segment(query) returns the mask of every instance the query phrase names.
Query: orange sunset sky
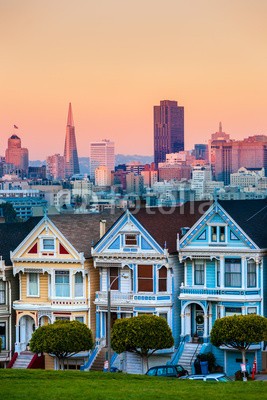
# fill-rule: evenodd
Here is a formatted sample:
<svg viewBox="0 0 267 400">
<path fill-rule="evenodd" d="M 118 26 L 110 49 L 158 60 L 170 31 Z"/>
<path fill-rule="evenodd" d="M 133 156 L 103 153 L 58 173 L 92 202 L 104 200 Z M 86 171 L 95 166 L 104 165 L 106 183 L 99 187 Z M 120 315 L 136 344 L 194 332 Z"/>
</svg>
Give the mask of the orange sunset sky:
<svg viewBox="0 0 267 400">
<path fill-rule="evenodd" d="M 256 134 L 267 134 L 267 0 L 38 0 L 0 0 L 0 41 L 1 45 L 0 78 L 0 155 L 4 155 L 8 137 L 14 132 L 13 125 L 20 127 L 16 132 L 21 138 L 23 147 L 28 147 L 31 160 L 38 159 L 44 160 L 47 155 L 63 153 L 68 104 L 72 103 L 79 156 L 89 156 L 89 141 L 107 138 L 115 141 L 116 153 L 153 155 L 153 106 L 163 99 L 176 100 L 185 107 L 185 146 L 188 150 L 196 143 L 206 143 L 212 133 L 218 129 L 219 121 L 223 122 L 223 130 L 237 139 Z"/>
</svg>

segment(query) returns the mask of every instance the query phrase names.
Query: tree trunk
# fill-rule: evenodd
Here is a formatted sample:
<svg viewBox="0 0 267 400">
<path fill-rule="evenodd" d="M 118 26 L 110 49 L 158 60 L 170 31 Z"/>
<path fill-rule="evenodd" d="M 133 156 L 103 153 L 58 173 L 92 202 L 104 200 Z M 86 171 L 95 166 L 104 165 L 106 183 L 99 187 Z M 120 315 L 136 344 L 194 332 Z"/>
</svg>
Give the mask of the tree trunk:
<svg viewBox="0 0 267 400">
<path fill-rule="evenodd" d="M 242 362 L 246 367 L 246 352 L 244 348 L 242 351 L 241 349 L 242 357 Z M 246 374 L 246 368 L 245 371 L 243 373 L 243 381 L 247 381 Z"/>
</svg>

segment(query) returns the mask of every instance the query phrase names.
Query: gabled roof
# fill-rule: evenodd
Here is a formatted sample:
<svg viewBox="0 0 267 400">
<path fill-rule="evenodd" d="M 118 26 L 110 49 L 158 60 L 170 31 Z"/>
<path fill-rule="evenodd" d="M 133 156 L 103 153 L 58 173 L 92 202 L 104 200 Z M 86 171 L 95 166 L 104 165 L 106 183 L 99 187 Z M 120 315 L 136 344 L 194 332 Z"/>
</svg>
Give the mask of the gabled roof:
<svg viewBox="0 0 267 400">
<path fill-rule="evenodd" d="M 32 217 L 25 222 L 15 223 L 4 223 L 0 224 L 0 255 L 5 262 L 6 265 L 12 265 L 10 258 L 10 251 L 15 250 L 26 237 L 34 228 L 40 221 L 43 217 Z"/>
<path fill-rule="evenodd" d="M 123 213 L 123 210 L 116 209 L 111 211 L 104 211 L 98 214 L 73 214 L 49 216 L 49 218 L 60 231 L 73 246 L 78 252 L 83 252 L 85 258 L 89 258 L 91 255 L 91 245 L 96 244 L 100 237 L 100 220 L 106 220 L 106 232 Z"/>
<path fill-rule="evenodd" d="M 223 208 L 233 219 L 240 227 L 260 248 L 265 249 L 267 248 L 267 199 L 263 199 L 261 200 L 229 200 L 219 201 L 219 203 Z"/>
<path fill-rule="evenodd" d="M 162 248 L 166 247 L 170 253 L 177 253 L 177 233 L 181 234 L 181 228 L 187 227 L 191 228 L 203 214 L 212 204 L 212 202 L 206 201 L 198 201 L 194 202 L 188 202 L 181 206 L 169 208 L 142 208 L 137 212 L 133 212 L 134 216 L 152 236 Z"/>
</svg>

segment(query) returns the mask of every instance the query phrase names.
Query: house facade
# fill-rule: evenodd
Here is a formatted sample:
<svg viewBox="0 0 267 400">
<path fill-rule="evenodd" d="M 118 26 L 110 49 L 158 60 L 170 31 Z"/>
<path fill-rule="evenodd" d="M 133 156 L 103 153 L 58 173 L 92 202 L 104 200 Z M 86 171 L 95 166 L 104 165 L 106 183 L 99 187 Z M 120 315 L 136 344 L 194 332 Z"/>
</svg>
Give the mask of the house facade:
<svg viewBox="0 0 267 400">
<path fill-rule="evenodd" d="M 215 349 L 210 343 L 210 335 L 213 324 L 217 318 L 233 315 L 259 314 L 266 317 L 266 279 L 267 257 L 266 212 L 267 206 L 266 201 L 227 201 L 215 202 L 179 241 L 178 245 L 179 259 L 184 269 L 184 278 L 179 291 L 179 299 L 181 303 L 181 340 L 191 341 L 195 335 L 204 343 L 203 348 L 211 351 L 215 354 L 217 363 L 221 365 L 228 374 L 232 375 L 240 368 L 241 358 L 240 353 L 226 348 Z M 255 356 L 257 360 L 257 365 L 261 365 L 262 344 L 254 344 L 247 354 L 248 363 L 252 365 Z"/>
<path fill-rule="evenodd" d="M 133 214 L 127 210 L 113 226 L 91 250 L 95 268 L 99 271 L 100 279 L 100 289 L 96 294 L 95 300 L 96 310 L 96 341 L 100 349 L 107 344 L 108 326 L 108 291 L 111 290 L 111 301 L 110 305 L 111 319 L 111 328 L 116 319 L 128 318 L 145 314 L 153 314 L 166 319 L 174 334 L 177 347 L 180 339 L 180 303 L 178 299 L 178 291 L 183 278 L 183 271 L 179 267 L 179 261 L 177 256 L 176 243 L 177 233 L 184 227 L 194 223 L 200 216 L 198 208 L 190 210 L 190 206 L 188 202 L 186 209 L 174 208 L 165 211 L 159 208 L 149 209 L 142 208 Z M 126 372 L 141 373 L 145 371 L 139 357 L 133 354 L 127 353 L 115 360 L 113 364 Z M 150 365 L 154 363 L 165 363 L 171 360 L 174 350 L 173 348 L 160 351 L 150 358 Z"/>
</svg>

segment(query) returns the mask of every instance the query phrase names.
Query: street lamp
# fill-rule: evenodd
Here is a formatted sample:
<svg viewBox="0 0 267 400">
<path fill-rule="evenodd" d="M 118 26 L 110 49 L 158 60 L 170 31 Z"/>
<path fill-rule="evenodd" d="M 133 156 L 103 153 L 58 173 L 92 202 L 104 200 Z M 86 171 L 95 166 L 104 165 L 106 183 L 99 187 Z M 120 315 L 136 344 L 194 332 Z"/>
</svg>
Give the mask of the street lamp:
<svg viewBox="0 0 267 400">
<path fill-rule="evenodd" d="M 112 286 L 119 277 L 120 275 L 119 275 L 113 279 L 111 283 L 110 282 L 108 287 L 107 294 L 107 306 L 108 316 L 107 327 L 108 355 L 108 372 L 112 371 L 111 370 L 111 290 Z M 125 279 L 129 278 L 128 277 L 128 274 L 124 273 L 121 276 L 122 277 Z"/>
</svg>

